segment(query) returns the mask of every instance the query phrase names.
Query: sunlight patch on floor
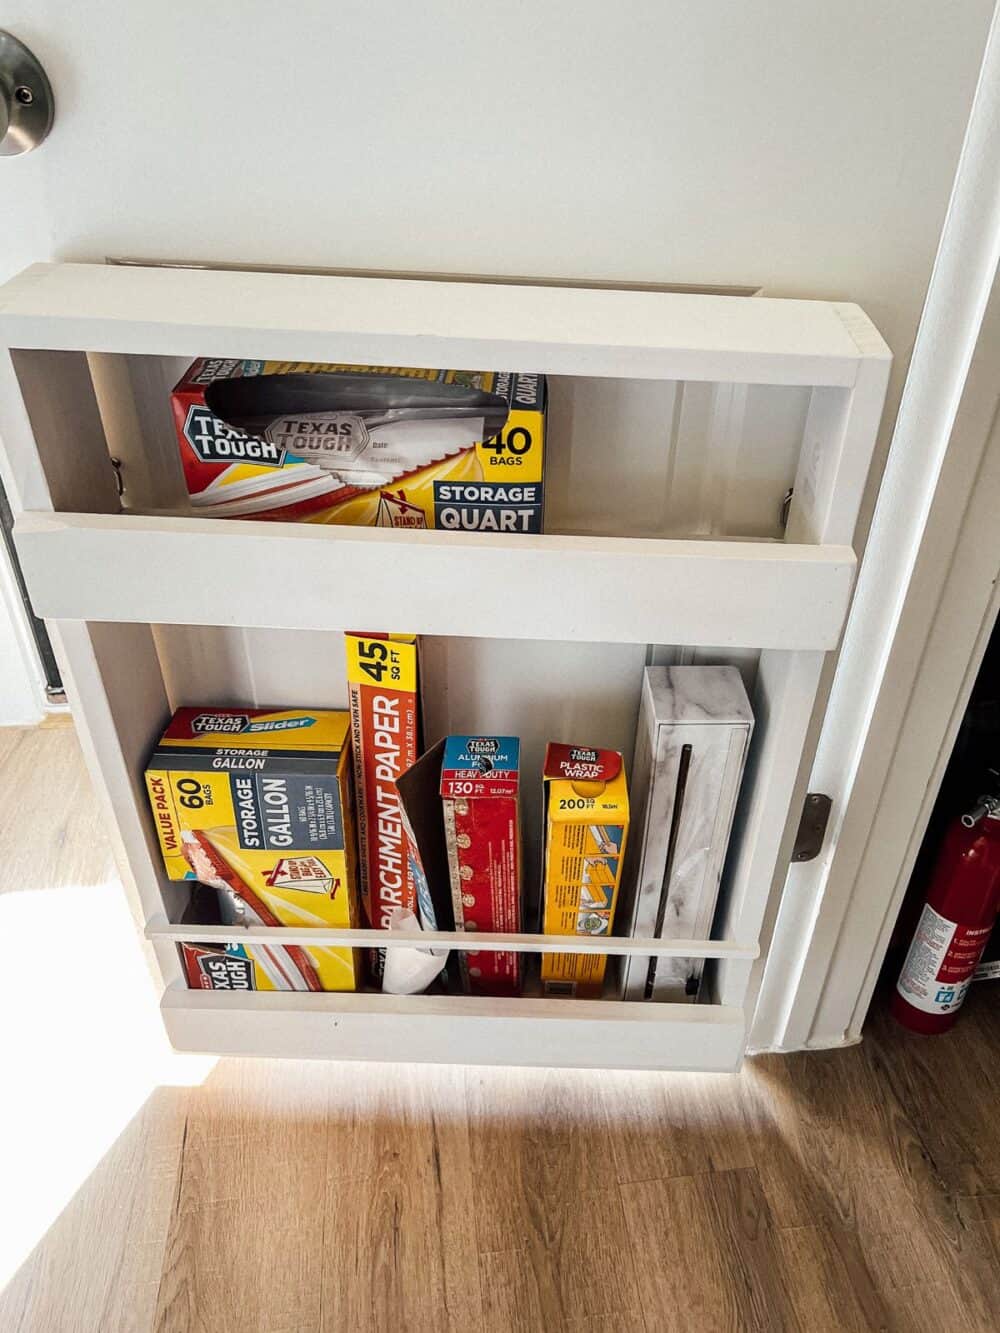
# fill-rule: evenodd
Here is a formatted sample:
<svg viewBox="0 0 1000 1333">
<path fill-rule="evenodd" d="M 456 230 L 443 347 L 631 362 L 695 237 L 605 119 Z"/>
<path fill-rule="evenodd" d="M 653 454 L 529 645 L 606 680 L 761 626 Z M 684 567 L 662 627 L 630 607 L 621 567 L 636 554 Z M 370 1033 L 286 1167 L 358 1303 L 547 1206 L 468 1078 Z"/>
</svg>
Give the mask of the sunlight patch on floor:
<svg viewBox="0 0 1000 1333">
<path fill-rule="evenodd" d="M 11 1277 L 157 1085 L 198 1084 L 209 1074 L 214 1060 L 172 1053 L 163 1032 L 153 987 L 120 884 L 113 883 L 29 890 L 0 894 L 0 1067 L 4 1072 L 0 1094 L 0 1141 L 4 1146 L 0 1215 L 0 1288 Z"/>
</svg>

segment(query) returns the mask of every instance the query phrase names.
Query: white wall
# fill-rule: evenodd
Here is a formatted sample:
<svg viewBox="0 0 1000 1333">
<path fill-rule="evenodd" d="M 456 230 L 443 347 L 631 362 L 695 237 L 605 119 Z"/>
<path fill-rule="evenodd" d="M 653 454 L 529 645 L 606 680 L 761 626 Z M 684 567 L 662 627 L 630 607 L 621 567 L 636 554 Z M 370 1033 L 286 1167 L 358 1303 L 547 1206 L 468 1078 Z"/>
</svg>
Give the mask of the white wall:
<svg viewBox="0 0 1000 1333">
<path fill-rule="evenodd" d="M 991 8 L 990 0 L 966 0 L 943 11 L 937 0 L 822 0 L 673 0 L 655 7 L 642 0 L 546 0 L 493 6 L 465 1 L 305 0 L 288 7 L 258 0 L 197 2 L 13 0 L 0 23 L 20 33 L 44 59 L 59 99 L 58 127 L 25 180 L 37 210 L 25 209 L 19 251 L 79 258 L 121 254 L 712 282 L 761 281 L 777 293 L 849 297 L 863 302 L 900 353 L 909 345 L 961 138 Z M 4 197 L 22 167 L 4 162 Z"/>
<path fill-rule="evenodd" d="M 394 0 L 302 0 L 297 4 L 131 0 L 12 0 L 0 18 L 41 56 L 55 88 L 59 112 L 51 139 L 30 158 L 0 161 L 0 276 L 36 258 L 100 259 L 108 255 L 721 283 L 761 282 L 772 293 L 848 298 L 864 304 L 897 354 L 892 407 L 911 346 L 992 7 L 990 0 L 966 0 L 945 10 L 933 0 L 763 0 L 738 6 L 729 0 L 622 0 L 539 0 L 501 5 L 442 0 L 416 5 Z"/>
</svg>

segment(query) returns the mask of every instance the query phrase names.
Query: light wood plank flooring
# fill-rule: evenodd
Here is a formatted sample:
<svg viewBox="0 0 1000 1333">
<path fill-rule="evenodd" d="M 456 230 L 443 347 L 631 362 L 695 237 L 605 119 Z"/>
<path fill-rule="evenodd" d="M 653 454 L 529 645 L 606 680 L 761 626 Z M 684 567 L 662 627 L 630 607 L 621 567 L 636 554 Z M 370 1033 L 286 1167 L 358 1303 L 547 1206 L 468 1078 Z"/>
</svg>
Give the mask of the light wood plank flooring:
<svg viewBox="0 0 1000 1333">
<path fill-rule="evenodd" d="M 667 1333 L 671 1330 L 995 1330 L 1000 1292 L 1000 988 L 979 988 L 953 1035 L 928 1041 L 905 1036 L 878 1010 L 862 1046 L 838 1052 L 753 1060 L 738 1077 L 187 1061 L 162 1050 L 152 997 L 131 943 L 73 731 L 68 728 L 0 732 L 0 1028 L 4 1042 L 0 1104 L 16 1117 L 1 1143 L 8 1188 L 0 1187 L 0 1239 L 17 1258 L 0 1300 L 3 1333 L 158 1331 L 165 1333 L 431 1333 L 440 1330 Z M 81 941 L 77 902 L 102 938 Z M 30 949 L 39 972 L 16 963 Z"/>
</svg>

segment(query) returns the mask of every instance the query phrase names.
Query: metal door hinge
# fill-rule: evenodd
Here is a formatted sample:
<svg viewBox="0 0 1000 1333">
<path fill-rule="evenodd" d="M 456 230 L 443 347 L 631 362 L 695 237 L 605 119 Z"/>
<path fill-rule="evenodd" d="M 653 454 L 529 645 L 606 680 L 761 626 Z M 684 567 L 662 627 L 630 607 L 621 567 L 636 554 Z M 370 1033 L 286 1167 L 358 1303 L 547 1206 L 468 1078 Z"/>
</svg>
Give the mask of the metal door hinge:
<svg viewBox="0 0 1000 1333">
<path fill-rule="evenodd" d="M 822 849 L 832 806 L 832 799 L 823 793 L 808 793 L 805 799 L 792 854 L 792 862 L 805 862 L 814 859 Z"/>
</svg>

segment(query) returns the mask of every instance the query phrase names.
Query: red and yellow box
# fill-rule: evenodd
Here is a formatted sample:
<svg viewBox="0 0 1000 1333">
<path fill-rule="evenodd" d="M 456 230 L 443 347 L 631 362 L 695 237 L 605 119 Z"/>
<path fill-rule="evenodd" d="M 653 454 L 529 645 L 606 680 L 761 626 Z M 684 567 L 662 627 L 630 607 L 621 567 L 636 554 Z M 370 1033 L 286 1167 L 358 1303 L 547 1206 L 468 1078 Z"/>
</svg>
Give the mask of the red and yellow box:
<svg viewBox="0 0 1000 1333">
<path fill-rule="evenodd" d="M 451 736 L 445 741 L 441 765 L 440 790 L 456 930 L 518 934 L 521 927 L 521 838 L 519 808 L 519 739 L 490 736 Z M 469 993 L 487 995 L 518 995 L 521 987 L 520 954 L 506 951 L 462 951 L 456 951 L 464 989 Z"/>
<path fill-rule="evenodd" d="M 520 372 L 445 370 L 278 361 L 202 358 L 193 363 L 172 392 L 172 406 L 184 474 L 192 505 L 203 516 L 370 526 L 520 533 L 542 532 L 547 393 L 545 376 Z"/>
<path fill-rule="evenodd" d="M 617 899 L 629 820 L 629 804 L 622 757 L 620 752 L 551 743 L 547 748 L 544 770 L 546 793 L 546 820 L 543 874 L 543 932 L 547 934 L 610 936 Z M 606 954 L 547 954 L 542 955 L 541 976 L 545 993 L 598 999 L 602 992 L 607 960 Z"/>
<path fill-rule="evenodd" d="M 396 781 L 417 760 L 419 740 L 417 641 L 415 636 L 349 633 L 345 637 L 351 727 L 356 779 L 361 899 L 367 926 L 376 929 L 389 928 L 389 915 L 396 906 L 416 911 L 416 889 L 403 827 Z M 371 950 L 368 954 L 369 967 L 375 981 L 380 983 L 384 970 L 385 950 Z"/>
<path fill-rule="evenodd" d="M 167 875 L 173 880 L 195 880 L 217 892 L 224 924 L 309 927 L 355 927 L 358 923 L 353 796 L 348 713 L 327 710 L 189 707 L 177 710 L 150 759 L 145 778 Z M 206 963 L 197 973 L 210 988 L 236 988 L 223 983 L 223 973 L 241 971 L 245 989 L 355 990 L 358 984 L 357 952 L 349 948 L 281 946 L 277 935 L 274 945 L 253 946 L 258 968 Z M 189 981 L 194 974 L 185 957 Z"/>
<path fill-rule="evenodd" d="M 192 989 L 230 991 L 280 991 L 317 989 L 308 982 L 311 977 L 323 981 L 337 980 L 332 961 L 337 952 L 326 948 L 240 941 L 241 930 L 235 929 L 231 941 L 182 942 L 178 945 L 187 984 Z M 240 925 L 240 918 L 234 913 L 230 896 L 195 881 L 189 906 L 182 919 L 182 924 L 209 925 Z M 336 987 L 328 984 L 320 987 L 331 991 Z"/>
</svg>

